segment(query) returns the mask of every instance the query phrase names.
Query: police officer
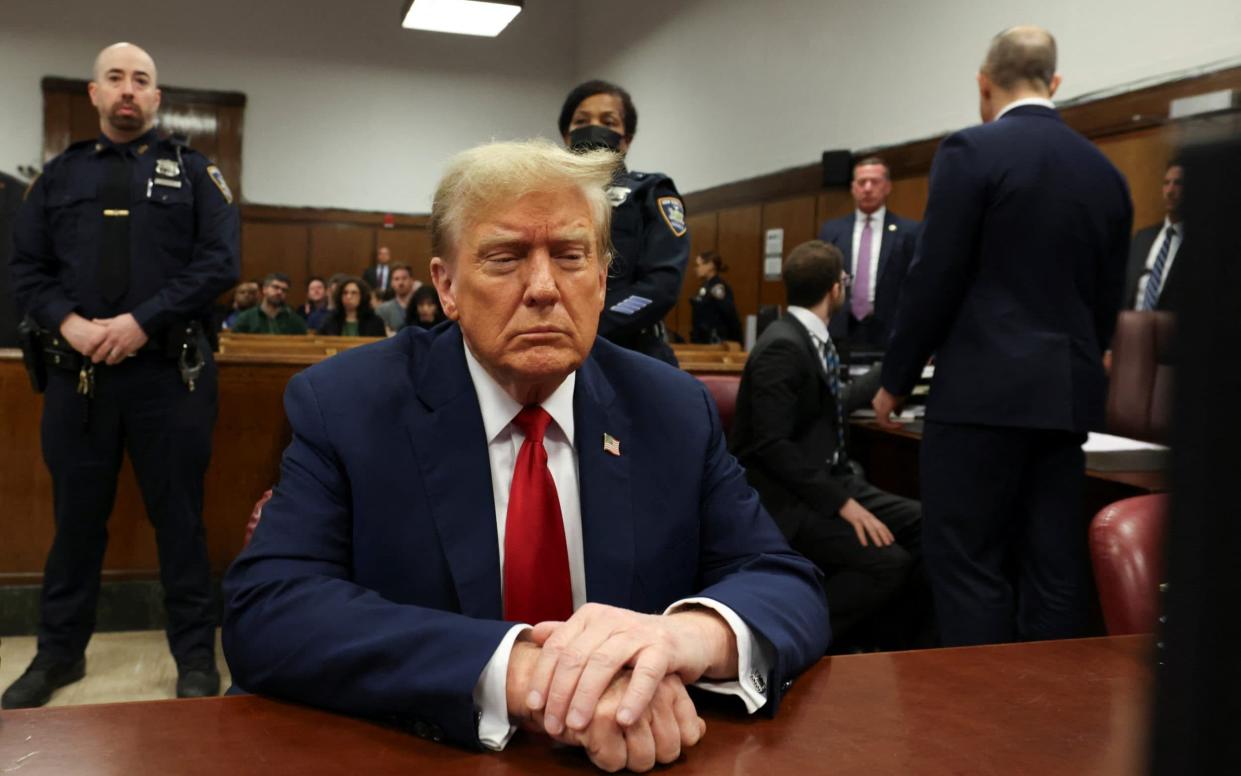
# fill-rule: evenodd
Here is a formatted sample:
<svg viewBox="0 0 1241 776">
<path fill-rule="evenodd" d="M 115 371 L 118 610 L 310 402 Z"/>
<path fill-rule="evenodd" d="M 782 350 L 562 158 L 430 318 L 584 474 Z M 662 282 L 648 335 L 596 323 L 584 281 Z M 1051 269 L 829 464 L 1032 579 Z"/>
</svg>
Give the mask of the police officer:
<svg viewBox="0 0 1241 776">
<path fill-rule="evenodd" d="M 716 343 L 724 341 L 740 342 L 742 338 L 740 323 L 736 309 L 732 290 L 720 275 L 725 269 L 720 255 L 714 251 L 707 251 L 695 258 L 695 272 L 701 283 L 699 290 L 691 300 L 692 325 L 690 340 L 694 343 Z"/>
<path fill-rule="evenodd" d="M 153 128 L 160 102 L 154 62 L 144 50 L 123 42 L 104 49 L 96 60 L 89 95 L 100 116 L 101 137 L 73 145 L 49 163 L 32 186 L 18 216 L 11 269 L 18 306 L 36 325 L 34 340 L 46 374 L 41 447 L 53 481 L 56 532 L 44 573 L 37 654 L 27 670 L 0 698 L 4 709 L 43 705 L 55 689 L 84 676 L 84 651 L 92 632 L 106 540 L 106 522 L 113 505 L 123 450 L 129 454 L 157 541 L 168 618 L 167 637 L 178 666 L 177 695 L 183 697 L 215 695 L 220 684 L 214 661 L 214 609 L 202 520 L 203 486 L 217 406 L 216 371 L 199 321 L 208 317 L 212 301 L 236 282 L 239 275 L 238 215 L 225 180 L 207 159 L 179 143 L 162 139 Z"/>
<path fill-rule="evenodd" d="M 635 172 L 623 168 L 609 191 L 613 209 L 611 237 L 614 249 L 613 265 L 608 280 L 605 307 L 600 319 L 599 334 L 612 342 L 677 365 L 676 357 L 665 341 L 664 317 L 676 304 L 689 256 L 689 239 L 683 204 L 671 179 L 664 174 Z M 637 112 L 627 91 L 615 84 L 597 80 L 584 83 L 571 90 L 561 109 L 558 126 L 566 145 L 575 149 L 608 148 L 625 155 L 636 132 Z"/>
</svg>

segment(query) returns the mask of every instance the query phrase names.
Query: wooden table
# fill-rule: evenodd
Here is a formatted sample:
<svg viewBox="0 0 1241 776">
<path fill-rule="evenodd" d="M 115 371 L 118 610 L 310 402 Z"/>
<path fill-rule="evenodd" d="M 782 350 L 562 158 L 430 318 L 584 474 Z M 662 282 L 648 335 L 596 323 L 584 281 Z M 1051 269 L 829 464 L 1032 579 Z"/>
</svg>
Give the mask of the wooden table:
<svg viewBox="0 0 1241 776">
<path fill-rule="evenodd" d="M 919 498 L 919 463 L 918 456 L 921 434 L 915 427 L 890 431 L 879 426 L 875 421 L 854 419 L 850 424 L 849 454 L 862 465 L 870 482 L 881 489 L 914 499 Z M 1103 471 L 1088 469 L 1084 498 L 1085 514 L 1091 517 L 1108 504 L 1129 497 L 1167 491 L 1168 487 L 1167 473 L 1163 471 Z"/>
<path fill-rule="evenodd" d="M 716 702 L 699 708 L 709 723 L 706 739 L 669 772 L 679 774 L 928 774 L 1072 774 L 1079 776 L 1141 773 L 1145 747 L 1151 645 L 1145 636 L 1081 640 L 824 658 L 796 683 L 775 720 L 741 716 Z M 578 773 L 592 770 L 580 751 L 551 749 L 546 741 L 520 733 L 504 753 L 472 753 L 359 720 L 252 696 L 0 712 L 0 773 L 36 774 L 230 774 L 475 774 Z"/>
</svg>

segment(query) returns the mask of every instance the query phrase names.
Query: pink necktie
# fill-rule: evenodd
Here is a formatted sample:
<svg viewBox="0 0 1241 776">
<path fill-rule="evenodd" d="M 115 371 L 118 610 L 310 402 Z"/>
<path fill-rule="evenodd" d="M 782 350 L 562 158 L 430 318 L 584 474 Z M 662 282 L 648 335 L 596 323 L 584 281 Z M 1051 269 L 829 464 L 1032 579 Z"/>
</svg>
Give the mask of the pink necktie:
<svg viewBox="0 0 1241 776">
<path fill-rule="evenodd" d="M 513 472 L 506 519 L 504 569 L 504 616 L 506 620 L 530 623 L 552 620 L 567 620 L 573 613 L 572 594 L 563 521 L 555 485 L 548 466 L 548 456 L 543 443 L 544 435 L 552 417 L 538 405 L 524 408 L 513 421 L 525 435 Z"/>
<path fill-rule="evenodd" d="M 869 297 L 871 266 L 872 242 L 873 235 L 871 225 L 871 216 L 867 214 L 859 243 L 858 255 L 854 257 L 855 271 L 851 301 L 851 310 L 854 318 L 861 321 L 871 314 L 872 306 Z"/>
</svg>

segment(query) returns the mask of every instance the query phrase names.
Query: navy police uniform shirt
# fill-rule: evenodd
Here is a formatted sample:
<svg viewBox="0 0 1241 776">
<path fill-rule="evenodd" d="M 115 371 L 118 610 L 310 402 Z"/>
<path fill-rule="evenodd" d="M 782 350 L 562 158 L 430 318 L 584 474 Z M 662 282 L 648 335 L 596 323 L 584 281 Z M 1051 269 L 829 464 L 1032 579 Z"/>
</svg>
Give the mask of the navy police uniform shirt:
<svg viewBox="0 0 1241 776">
<path fill-rule="evenodd" d="M 611 233 L 614 252 L 613 264 L 608 279 L 605 306 L 600 321 L 599 334 L 620 345 L 632 348 L 655 336 L 653 329 L 676 304 L 689 256 L 690 247 L 683 203 L 671 179 L 661 173 L 643 173 L 624 170 L 607 190 L 613 207 Z"/>
<path fill-rule="evenodd" d="M 49 162 L 31 187 L 16 220 L 12 277 L 19 309 L 53 332 L 72 311 L 88 318 L 105 318 L 131 312 L 148 337 L 156 337 L 172 323 L 207 317 L 213 300 L 236 283 L 239 276 L 239 217 L 229 189 L 218 169 L 205 156 L 179 143 L 161 138 L 154 129 L 129 144 L 114 144 L 105 137 L 77 143 Z M 105 216 L 101 199 L 111 155 L 126 155 L 130 173 L 127 215 L 129 222 L 129 280 L 123 297 L 107 302 L 98 286 L 101 238 L 105 217 L 118 217 L 116 207 Z"/>
<path fill-rule="evenodd" d="M 691 342 L 708 344 L 727 340 L 740 342 L 742 338 L 740 324 L 732 291 L 728 284 L 718 275 L 714 275 L 703 282 L 695 296 L 691 298 L 692 316 Z"/>
</svg>

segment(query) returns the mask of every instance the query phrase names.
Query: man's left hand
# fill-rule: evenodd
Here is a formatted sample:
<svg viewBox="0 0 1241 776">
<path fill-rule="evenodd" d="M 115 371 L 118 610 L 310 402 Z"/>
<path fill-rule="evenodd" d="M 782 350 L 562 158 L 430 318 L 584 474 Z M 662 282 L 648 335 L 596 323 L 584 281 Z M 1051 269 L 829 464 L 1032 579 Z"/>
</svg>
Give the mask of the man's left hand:
<svg viewBox="0 0 1241 776">
<path fill-rule="evenodd" d="M 900 422 L 893 419 L 892 416 L 899 413 L 905 402 L 905 397 L 897 397 L 881 387 L 872 400 L 872 405 L 874 409 L 878 425 L 889 430 L 896 430 L 902 427 Z"/>
<path fill-rule="evenodd" d="M 542 710 L 545 730 L 556 737 L 567 727 L 580 731 L 588 726 L 602 696 L 621 669 L 632 668 L 632 675 L 616 715 L 617 722 L 626 727 L 643 716 L 662 679 L 674 673 L 687 685 L 705 676 L 717 680 L 737 677 L 737 650 L 735 634 L 720 615 L 702 608 L 687 609 L 666 616 L 648 615 L 600 604 L 585 604 L 565 623 L 548 622 L 536 624 L 531 638 L 543 648 L 528 686 L 527 707 L 533 711 Z"/>
<path fill-rule="evenodd" d="M 115 365 L 136 352 L 148 342 L 148 337 L 132 314 L 127 313 L 113 318 L 94 319 L 94 323 L 105 327 L 107 331 L 106 336 L 94 351 L 92 362 L 97 364 L 104 360 L 108 365 Z"/>
</svg>

